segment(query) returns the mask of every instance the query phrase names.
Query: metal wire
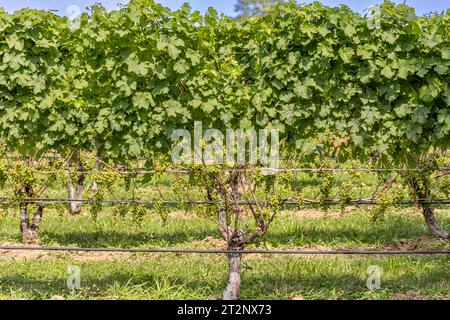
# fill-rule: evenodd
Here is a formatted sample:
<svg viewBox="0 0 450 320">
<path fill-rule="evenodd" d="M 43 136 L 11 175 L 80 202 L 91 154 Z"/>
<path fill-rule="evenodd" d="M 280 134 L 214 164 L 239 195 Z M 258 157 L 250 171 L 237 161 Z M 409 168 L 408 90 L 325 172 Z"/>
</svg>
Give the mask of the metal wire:
<svg viewBox="0 0 450 320">
<path fill-rule="evenodd" d="M 234 253 L 245 254 L 260 254 L 283 255 L 446 255 L 450 254 L 450 250 L 426 250 L 422 251 L 414 250 L 394 250 L 390 251 L 384 250 L 331 250 L 327 251 L 309 250 L 302 251 L 300 250 L 219 250 L 173 249 L 163 249 L 159 248 L 149 249 L 142 249 L 134 248 L 130 249 L 120 248 L 88 248 L 66 247 L 43 247 L 9 246 L 0 246 L 0 250 L 21 251 L 60 251 L 83 252 L 105 252 L 128 253 L 164 253 L 187 254 L 230 254 Z"/>
<path fill-rule="evenodd" d="M 145 200 L 119 199 L 83 199 L 53 198 L 29 198 L 19 199 L 3 197 L 0 197 L 0 204 L 11 204 L 12 202 L 33 203 L 85 203 L 126 204 L 137 204 L 153 206 L 157 201 Z M 427 201 L 426 199 L 421 199 L 417 200 L 405 200 L 393 203 L 395 205 L 414 205 L 418 204 L 425 205 L 450 205 L 450 199 L 440 199 Z M 322 204 L 337 205 L 341 203 L 336 200 L 331 200 L 319 201 L 306 199 L 302 202 L 293 200 L 286 199 L 281 201 L 281 205 L 318 205 Z M 167 205 L 176 205 L 180 204 L 191 205 L 206 205 L 221 204 L 221 201 L 184 200 L 186 201 L 163 200 L 165 201 L 158 201 L 158 203 L 163 203 Z M 375 205 L 379 202 L 375 199 L 361 199 L 359 200 L 352 200 L 347 202 L 348 205 Z M 237 202 L 238 205 L 267 205 L 271 202 L 267 200 L 250 201 L 242 200 Z"/>
<path fill-rule="evenodd" d="M 239 169 L 222 169 L 221 172 L 260 172 L 274 174 L 289 172 L 310 172 L 314 173 L 319 172 L 422 172 L 426 170 L 418 168 L 243 168 Z M 184 169 L 171 169 L 159 170 L 143 168 L 128 168 L 124 169 L 116 169 L 115 172 L 124 175 L 140 175 L 160 173 L 173 173 L 188 174 L 192 172 L 192 170 Z M 62 168 L 62 170 L 68 173 L 77 173 L 81 174 L 83 173 L 87 174 L 94 171 L 94 169 L 89 169 L 80 170 L 68 168 Z M 42 174 L 51 174 L 58 173 L 58 170 L 52 170 L 48 171 L 42 170 L 34 170 L 35 173 Z M 449 172 L 450 168 L 443 168 L 435 170 L 437 172 Z M 106 170 L 95 169 L 99 172 L 106 172 Z M 7 170 L 5 173 L 9 173 Z"/>
</svg>

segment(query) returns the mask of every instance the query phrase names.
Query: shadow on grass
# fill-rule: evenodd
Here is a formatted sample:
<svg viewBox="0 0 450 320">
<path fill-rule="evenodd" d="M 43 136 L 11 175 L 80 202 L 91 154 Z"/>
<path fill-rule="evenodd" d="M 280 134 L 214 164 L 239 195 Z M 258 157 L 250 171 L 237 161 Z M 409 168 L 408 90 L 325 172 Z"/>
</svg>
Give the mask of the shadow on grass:
<svg viewBox="0 0 450 320">
<path fill-rule="evenodd" d="M 137 274 L 126 270 L 112 272 L 106 275 L 87 274 L 82 276 L 82 289 L 78 298 L 88 298 L 105 297 L 111 294 L 120 298 L 130 298 L 134 296 L 138 298 L 161 299 L 220 298 L 226 282 L 226 270 L 216 270 L 219 274 L 212 278 L 207 279 L 197 272 L 193 280 L 185 280 L 183 276 L 163 275 L 156 275 L 148 271 L 141 271 Z M 281 274 L 277 274 L 258 263 L 254 270 L 244 271 L 242 286 L 242 299 L 287 299 L 299 294 L 306 294 L 305 297 L 312 297 L 333 298 L 336 294 L 341 298 L 362 298 L 367 292 L 365 275 L 356 273 L 332 274 L 322 271 L 303 273 L 296 271 Z M 66 288 L 67 277 L 61 275 L 40 279 L 22 274 L 11 274 L 0 277 L 0 294 L 7 294 L 10 288 L 38 299 L 46 299 L 54 295 L 61 295 L 68 296 L 72 292 Z M 390 276 L 389 281 L 383 282 L 383 289 L 389 290 L 390 294 L 412 290 L 433 290 L 439 292 L 445 291 L 445 285 L 443 281 L 448 275 L 448 270 L 442 265 L 431 269 L 426 274 Z M 115 287 L 119 289 L 112 290 Z"/>
<path fill-rule="evenodd" d="M 354 245 L 378 245 L 384 243 L 397 243 L 403 240 L 417 240 L 425 235 L 430 235 L 424 221 L 420 217 L 392 216 L 383 221 L 376 223 L 371 223 L 369 219 L 361 219 L 361 216 L 343 216 L 345 217 L 315 218 L 282 218 L 275 220 L 268 233 L 259 240 L 269 243 L 274 246 L 280 246 L 287 245 L 291 246 L 312 245 L 326 245 L 330 246 L 343 244 Z M 127 231 L 126 228 L 115 230 L 99 230 L 92 226 L 76 229 L 68 230 L 62 227 L 58 230 L 58 225 L 52 225 L 48 227 L 44 224 L 40 235 L 45 246 L 54 243 L 64 246 L 95 247 L 116 247 L 120 248 L 143 247 L 164 247 L 180 245 L 189 248 L 192 241 L 200 241 L 209 236 L 220 239 L 221 237 L 216 226 L 208 220 L 197 220 L 191 224 L 183 221 L 182 225 L 177 224 L 167 227 L 156 226 L 154 231 L 151 226 L 147 232 L 137 229 Z M 21 242 L 21 237 L 18 230 L 10 228 L 3 238 Z M 438 216 L 440 224 L 448 229 L 450 225 L 450 217 L 444 216 Z"/>
<path fill-rule="evenodd" d="M 66 232 L 60 233 L 52 231 L 48 231 L 42 232 L 41 237 L 44 243 L 55 241 L 61 245 L 66 245 L 86 247 L 113 247 L 124 248 L 150 246 L 163 245 L 173 245 L 202 240 L 208 236 L 212 236 L 219 237 L 219 233 L 213 234 L 205 230 L 197 231 L 187 230 L 189 231 L 183 231 L 155 233 L 138 232 L 112 231 L 105 232 L 99 231 L 86 231 Z"/>
<path fill-rule="evenodd" d="M 320 224 L 315 225 L 313 220 L 307 223 L 297 222 L 288 228 L 284 228 L 274 231 L 274 226 L 269 232 L 266 237 L 266 241 L 275 245 L 279 245 L 288 244 L 293 245 L 316 244 L 339 244 L 354 243 L 370 245 L 370 244 L 393 243 L 403 240 L 416 240 L 426 235 L 431 237 L 431 235 L 424 221 L 420 219 L 411 220 L 401 217 L 397 217 L 378 223 L 354 223 L 350 225 L 347 223 L 339 223 L 333 222 L 328 225 Z M 440 217 L 439 222 L 442 226 L 448 228 L 450 225 L 450 218 L 444 217 Z M 340 218 L 331 218 L 335 220 Z"/>
<path fill-rule="evenodd" d="M 75 294 L 80 298 L 95 298 L 111 296 L 120 297 L 158 299 L 183 299 L 206 298 L 213 296 L 209 293 L 217 287 L 217 285 L 203 280 L 200 274 L 197 281 L 184 281 L 179 277 L 170 277 L 162 274 L 156 276 L 150 273 L 142 272 L 138 275 L 131 272 L 122 271 L 118 272 L 116 271 L 104 276 L 88 275 L 82 275 L 80 291 L 73 291 L 67 288 L 67 276 L 56 276 L 45 279 L 40 279 L 21 274 L 13 274 L 0 277 L 0 296 L 13 292 L 19 292 L 23 295 L 30 296 L 34 299 L 49 299 L 55 295 L 69 296 Z"/>
</svg>

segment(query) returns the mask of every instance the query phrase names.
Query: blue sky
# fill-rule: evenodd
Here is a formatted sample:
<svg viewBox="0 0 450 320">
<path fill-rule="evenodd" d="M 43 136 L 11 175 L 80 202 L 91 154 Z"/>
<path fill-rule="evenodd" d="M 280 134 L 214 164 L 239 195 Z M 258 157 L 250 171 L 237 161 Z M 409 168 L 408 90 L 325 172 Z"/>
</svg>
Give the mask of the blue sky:
<svg viewBox="0 0 450 320">
<path fill-rule="evenodd" d="M 110 10 L 117 8 L 117 3 L 126 3 L 128 0 L 0 0 L 0 6 L 10 12 L 26 7 L 38 9 L 54 10 L 58 10 L 60 14 L 70 15 L 74 12 L 69 10 L 70 6 L 77 6 L 83 9 L 95 3 L 100 3 Z M 179 8 L 184 2 L 189 2 L 193 8 L 204 12 L 207 8 L 211 6 L 217 9 L 218 11 L 228 15 L 235 15 L 234 8 L 236 0 L 156 0 L 165 6 L 175 9 Z M 435 11 L 443 11 L 450 7 L 450 0 L 406 0 L 406 4 L 415 8 L 418 14 L 423 14 Z M 365 9 L 372 5 L 383 2 L 383 0 L 320 0 L 323 4 L 331 6 L 336 6 L 340 4 L 345 4 L 349 6 L 354 10 L 361 12 Z M 405 0 L 395 0 L 394 2 L 401 3 Z M 300 1 L 306 3 L 313 1 L 305 0 Z"/>
</svg>

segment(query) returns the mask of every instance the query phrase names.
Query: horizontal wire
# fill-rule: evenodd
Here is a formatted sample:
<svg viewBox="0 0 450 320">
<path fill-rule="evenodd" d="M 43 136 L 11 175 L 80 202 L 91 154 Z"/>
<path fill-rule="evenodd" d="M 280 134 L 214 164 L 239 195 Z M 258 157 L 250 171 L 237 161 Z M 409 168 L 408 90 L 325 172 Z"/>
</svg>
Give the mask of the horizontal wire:
<svg viewBox="0 0 450 320">
<path fill-rule="evenodd" d="M 192 254 L 196 253 L 201 254 L 247 254 L 298 255 L 446 255 L 450 254 L 450 250 L 394 250 L 390 251 L 384 250 L 331 250 L 327 251 L 309 250 L 304 251 L 298 250 L 217 250 L 183 249 L 162 249 L 158 248 L 152 249 L 135 249 L 113 248 L 88 248 L 66 247 L 39 247 L 5 246 L 0 246 L 0 250 L 23 251 L 63 251 L 86 252 L 106 252 L 129 253 L 181 253 Z"/>
<path fill-rule="evenodd" d="M 268 171 L 276 173 L 281 172 L 328 172 L 326 171 L 335 172 L 359 171 L 362 172 L 403 172 L 414 171 L 421 172 L 429 170 L 418 168 L 363 168 L 359 167 L 341 168 L 311 168 L 307 167 L 293 168 L 280 168 L 262 167 L 260 168 L 239 168 L 235 169 L 231 168 L 227 169 L 220 169 L 224 172 L 240 172 L 263 171 Z M 144 168 L 114 168 L 118 173 L 125 174 L 145 174 L 166 172 L 171 173 L 189 173 L 195 170 L 183 169 L 172 169 L 172 168 L 160 170 Z M 71 168 L 60 168 L 63 170 L 68 172 L 89 173 L 95 170 L 99 172 L 104 172 L 107 170 L 91 169 L 79 170 Z M 34 170 L 35 173 L 48 174 L 57 173 L 59 170 Z M 2 156 L 0 159 L 26 159 L 26 157 Z M 65 159 L 64 157 L 58 156 L 45 156 L 41 159 Z M 443 172 L 450 171 L 450 166 L 433 170 L 439 172 Z M 139 158 L 135 161 L 145 161 L 145 158 Z"/>
<path fill-rule="evenodd" d="M 4 197 L 0 197 L 0 204 L 11 204 L 12 202 L 33 203 L 98 203 L 121 204 L 140 204 L 152 206 L 156 203 L 163 203 L 167 205 L 177 205 L 181 204 L 190 205 L 204 205 L 223 204 L 219 201 L 187 200 L 181 201 L 168 200 L 160 201 L 144 200 L 122 199 L 80 199 L 58 198 L 27 198 L 21 199 Z M 341 204 L 341 202 L 337 200 L 327 200 L 321 201 L 305 199 L 304 201 L 299 201 L 288 199 L 280 200 L 280 205 L 318 205 L 322 204 L 337 205 Z M 441 204 L 446 205 L 450 204 L 450 199 L 442 199 L 430 200 L 424 199 L 412 200 L 408 199 L 391 203 L 394 205 L 415 205 L 419 204 L 424 205 Z M 347 200 L 346 204 L 363 205 L 374 205 L 378 204 L 378 200 L 374 199 Z M 235 203 L 239 205 L 267 205 L 271 203 L 267 200 L 251 201 L 242 200 Z"/>
<path fill-rule="evenodd" d="M 268 172 L 278 174 L 276 173 L 291 172 L 423 172 L 427 170 L 416 168 L 282 168 L 278 169 L 274 168 L 244 168 L 240 169 L 221 169 L 220 172 L 259 172 L 257 171 L 268 173 Z M 159 170 L 151 169 L 137 168 L 135 169 L 128 169 L 124 170 L 116 169 L 114 171 L 120 174 L 132 175 L 137 174 L 171 173 L 179 173 L 188 174 L 196 170 L 180 169 L 171 169 Z M 106 170 L 92 169 L 78 170 L 76 169 L 62 168 L 62 170 L 68 173 L 90 173 L 95 170 L 98 172 L 110 172 Z M 42 174 L 52 174 L 60 172 L 57 170 L 51 170 L 47 171 L 43 170 L 34 170 L 35 173 Z M 442 168 L 434 170 L 436 172 L 446 172 L 450 171 L 450 168 Z M 5 170 L 5 174 L 10 174 L 9 170 Z"/>
</svg>

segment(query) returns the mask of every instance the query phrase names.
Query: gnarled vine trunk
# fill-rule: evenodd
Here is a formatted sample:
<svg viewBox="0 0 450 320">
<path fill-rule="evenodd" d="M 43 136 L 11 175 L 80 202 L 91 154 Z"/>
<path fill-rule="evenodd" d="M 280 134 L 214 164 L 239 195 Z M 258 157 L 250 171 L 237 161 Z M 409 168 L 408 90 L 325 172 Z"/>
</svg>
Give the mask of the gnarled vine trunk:
<svg viewBox="0 0 450 320">
<path fill-rule="evenodd" d="M 275 211 L 265 219 L 262 213 L 262 205 L 258 204 L 254 206 L 249 202 L 248 212 L 245 212 L 241 202 L 241 198 L 247 199 L 250 195 L 256 202 L 255 192 L 255 188 L 249 189 L 248 185 L 250 184 L 242 173 L 238 171 L 231 173 L 227 176 L 220 175 L 216 176 L 216 189 L 222 199 L 222 204 L 217 214 L 218 223 L 219 229 L 224 240 L 227 241 L 228 275 L 228 281 L 225 289 L 223 293 L 223 300 L 240 300 L 241 283 L 242 253 L 246 245 L 265 234 L 274 218 L 277 211 Z M 256 227 L 253 232 L 249 232 L 248 224 L 245 220 L 246 216 L 255 219 Z M 210 190 L 207 196 L 209 200 L 212 199 Z"/>
<path fill-rule="evenodd" d="M 79 172 L 77 181 L 75 187 L 71 178 L 69 178 L 68 195 L 69 200 L 81 200 L 84 193 L 84 184 L 86 176 L 85 173 L 84 167 L 80 164 L 77 170 Z M 70 206 L 70 210 L 71 214 L 77 214 L 81 212 L 81 208 L 82 202 L 80 201 L 71 201 Z"/>
<path fill-rule="evenodd" d="M 240 300 L 241 274 L 241 253 L 227 253 L 228 263 L 228 282 L 223 294 L 223 300 Z M 224 239 L 229 243 L 228 250 L 238 251 L 243 249 L 239 247 L 237 243 L 231 239 L 232 235 L 232 232 L 228 223 L 227 214 L 227 208 L 220 208 L 218 214 L 218 220 L 219 228 L 221 232 Z"/>
<path fill-rule="evenodd" d="M 417 173 L 410 173 L 406 176 L 406 180 L 408 184 L 411 188 L 414 194 L 418 199 L 425 200 L 430 199 L 432 194 L 432 187 L 433 183 L 432 178 L 432 171 L 421 171 Z M 431 205 L 423 204 L 422 202 L 421 206 L 423 210 L 423 214 L 426 223 L 433 236 L 437 238 L 450 239 L 450 235 L 448 231 L 442 228 L 438 223 L 435 216 L 435 209 Z M 435 165 L 434 159 L 432 155 L 427 155 L 423 158 L 419 159 L 419 166 L 424 166 L 423 161 L 427 166 L 431 161 L 431 164 Z"/>
<path fill-rule="evenodd" d="M 100 169 L 100 162 L 99 160 L 100 154 L 101 153 L 97 150 L 96 154 L 96 158 L 94 164 L 94 169 L 96 170 Z M 90 189 L 95 192 L 99 191 L 98 190 L 98 184 L 96 180 L 94 179 L 92 182 Z"/>
<path fill-rule="evenodd" d="M 91 190 L 95 192 L 99 191 L 98 190 L 98 185 L 96 180 L 94 179 L 92 182 L 91 186 Z M 99 161 L 96 159 L 94 163 L 94 169 L 99 169 Z"/>
<path fill-rule="evenodd" d="M 426 223 L 430 230 L 434 237 L 445 239 L 450 239 L 450 233 L 444 229 L 438 224 L 435 216 L 435 212 L 434 208 L 430 207 L 426 207 L 423 209 L 423 213 Z"/>
<path fill-rule="evenodd" d="M 42 205 L 38 205 L 37 209 L 33 216 L 31 223 L 30 223 L 28 211 L 28 204 L 21 204 L 20 209 L 20 228 L 22 235 L 22 242 L 26 244 L 38 244 L 40 241 L 39 232 L 42 219 L 43 211 L 44 207 Z"/>
<path fill-rule="evenodd" d="M 228 282 L 223 295 L 223 300 L 240 300 L 241 276 L 241 259 L 242 253 L 230 253 L 227 254 L 229 266 L 228 278 Z M 236 248 L 231 248 L 228 250 L 236 250 Z"/>
</svg>

